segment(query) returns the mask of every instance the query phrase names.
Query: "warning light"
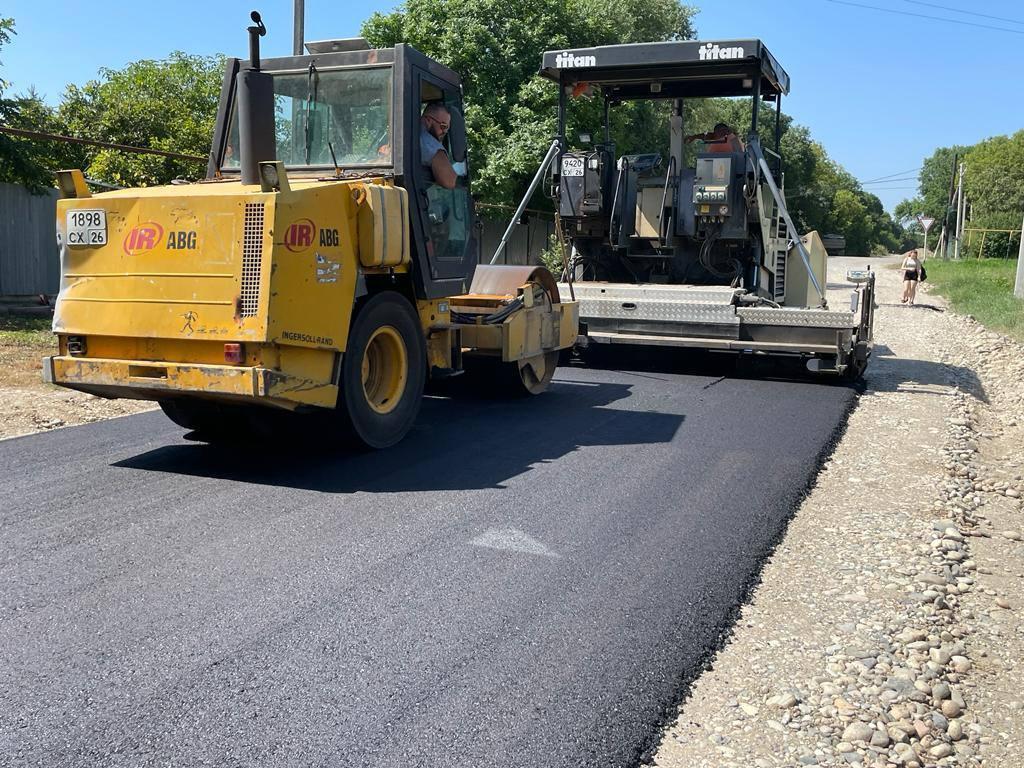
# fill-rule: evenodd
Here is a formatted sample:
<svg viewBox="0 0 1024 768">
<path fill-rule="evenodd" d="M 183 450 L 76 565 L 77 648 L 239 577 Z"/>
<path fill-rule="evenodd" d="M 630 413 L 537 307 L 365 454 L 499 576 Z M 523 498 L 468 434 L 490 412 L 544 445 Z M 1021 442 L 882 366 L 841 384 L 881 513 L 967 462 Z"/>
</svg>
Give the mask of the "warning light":
<svg viewBox="0 0 1024 768">
<path fill-rule="evenodd" d="M 242 344 L 240 343 L 226 343 L 224 346 L 224 358 L 226 363 L 233 364 L 237 364 L 242 363 L 244 358 Z"/>
</svg>

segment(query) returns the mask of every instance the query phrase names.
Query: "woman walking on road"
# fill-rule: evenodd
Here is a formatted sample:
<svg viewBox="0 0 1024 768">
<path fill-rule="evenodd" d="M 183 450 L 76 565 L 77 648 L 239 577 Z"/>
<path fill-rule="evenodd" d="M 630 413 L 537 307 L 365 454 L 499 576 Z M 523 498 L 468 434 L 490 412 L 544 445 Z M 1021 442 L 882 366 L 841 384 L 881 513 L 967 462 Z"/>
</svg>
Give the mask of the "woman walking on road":
<svg viewBox="0 0 1024 768">
<path fill-rule="evenodd" d="M 922 263 L 918 258 L 918 254 L 917 250 L 912 250 L 905 257 L 902 263 L 901 268 L 904 280 L 903 287 L 902 303 L 906 304 L 913 305 L 916 294 L 916 288 L 921 276 Z"/>
</svg>

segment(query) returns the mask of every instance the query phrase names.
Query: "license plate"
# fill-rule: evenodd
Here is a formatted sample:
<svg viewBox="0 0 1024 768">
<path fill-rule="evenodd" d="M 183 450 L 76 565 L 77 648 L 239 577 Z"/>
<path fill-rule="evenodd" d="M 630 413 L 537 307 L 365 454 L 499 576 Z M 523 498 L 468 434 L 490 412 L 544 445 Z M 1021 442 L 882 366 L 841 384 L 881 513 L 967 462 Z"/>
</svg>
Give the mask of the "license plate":
<svg viewBox="0 0 1024 768">
<path fill-rule="evenodd" d="M 562 161 L 562 176 L 584 176 L 584 158 L 564 157 Z"/>
<path fill-rule="evenodd" d="M 66 219 L 66 237 L 68 246 L 83 246 L 92 247 L 106 245 L 107 241 L 107 227 L 105 210 L 99 209 L 75 209 L 67 212 Z"/>
</svg>

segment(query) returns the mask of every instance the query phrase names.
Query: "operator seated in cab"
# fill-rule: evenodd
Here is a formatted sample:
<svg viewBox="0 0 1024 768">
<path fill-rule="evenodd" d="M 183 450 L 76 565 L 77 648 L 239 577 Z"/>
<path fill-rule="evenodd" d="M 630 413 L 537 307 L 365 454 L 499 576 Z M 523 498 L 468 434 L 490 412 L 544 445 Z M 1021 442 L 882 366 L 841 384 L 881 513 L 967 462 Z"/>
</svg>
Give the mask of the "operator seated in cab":
<svg viewBox="0 0 1024 768">
<path fill-rule="evenodd" d="M 430 102 L 424 107 L 421 118 L 420 151 L 423 165 L 430 168 L 436 184 L 450 190 L 455 188 L 458 177 L 466 174 L 465 162 L 452 163 L 443 142 L 451 126 L 451 115 L 446 106 L 439 102 Z"/>
<path fill-rule="evenodd" d="M 717 123 L 712 131 L 707 133 L 693 134 L 685 137 L 684 142 L 689 143 L 698 140 L 705 142 L 704 151 L 710 153 L 722 153 L 745 152 L 745 146 L 732 127 L 724 123 Z"/>
</svg>

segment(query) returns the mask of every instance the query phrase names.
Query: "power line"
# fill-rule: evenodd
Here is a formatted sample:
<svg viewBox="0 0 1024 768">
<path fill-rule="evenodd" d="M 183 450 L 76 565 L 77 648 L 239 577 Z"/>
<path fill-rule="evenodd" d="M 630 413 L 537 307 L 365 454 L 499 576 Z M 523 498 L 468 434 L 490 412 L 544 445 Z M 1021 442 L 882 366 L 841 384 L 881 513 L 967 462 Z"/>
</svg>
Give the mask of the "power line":
<svg viewBox="0 0 1024 768">
<path fill-rule="evenodd" d="M 909 181 L 918 179 L 917 175 L 908 175 L 906 176 L 902 176 L 888 177 L 875 180 L 863 181 L 858 183 L 865 184 L 869 184 L 886 183 L 900 181 Z"/>
<path fill-rule="evenodd" d="M 1024 21 L 1014 19 L 1005 17 L 996 16 L 958 9 L 958 8 L 931 3 L 920 0 L 903 0 L 908 3 L 940 9 L 975 17 L 1004 21 L 1015 24 L 1024 24 Z"/>
<path fill-rule="evenodd" d="M 922 169 L 918 166 L 917 168 L 909 169 L 891 174 L 886 176 L 878 177 L 868 180 L 859 182 L 862 184 L 885 180 L 894 177 L 912 173 L 913 173 Z"/>
<path fill-rule="evenodd" d="M 58 141 L 115 149 L 131 153 L 158 155 L 172 158 L 205 162 L 207 158 L 195 155 L 133 146 L 55 134 L 46 132 L 26 130 L 0 125 L 0 132 L 27 138 Z"/>
<path fill-rule="evenodd" d="M 887 179 L 884 181 L 861 181 L 860 186 L 875 186 L 879 184 L 890 184 L 899 181 L 915 181 L 919 178 L 915 176 L 904 176 L 901 178 L 895 178 Z"/>
<path fill-rule="evenodd" d="M 968 26 L 1024 35 L 1024 30 L 1014 30 L 1001 27 L 970 22 L 905 11 L 901 11 L 844 0 L 826 0 L 827 2 L 878 11 L 893 14 L 941 21 L 957 25 Z"/>
</svg>

